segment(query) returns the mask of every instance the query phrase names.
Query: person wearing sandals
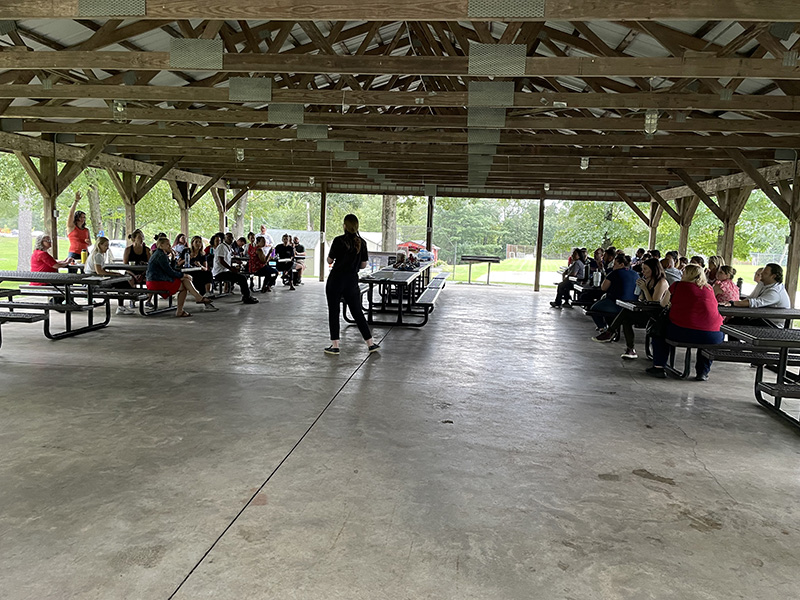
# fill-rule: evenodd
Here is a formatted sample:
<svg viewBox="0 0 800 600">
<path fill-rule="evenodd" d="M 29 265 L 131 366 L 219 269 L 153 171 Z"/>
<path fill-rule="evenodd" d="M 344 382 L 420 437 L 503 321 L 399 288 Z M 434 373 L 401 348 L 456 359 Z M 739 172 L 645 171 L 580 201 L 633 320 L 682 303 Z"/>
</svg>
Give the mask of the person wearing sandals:
<svg viewBox="0 0 800 600">
<path fill-rule="evenodd" d="M 611 342 L 618 336 L 618 332 L 622 328 L 626 343 L 626 351 L 620 357 L 627 360 L 637 359 L 638 356 L 634 347 L 635 342 L 634 325 L 645 326 L 649 320 L 650 316 L 647 312 L 636 312 L 623 309 L 617 316 L 607 330 L 592 339 L 598 342 Z M 649 258 L 641 263 L 642 271 L 642 278 L 638 279 L 636 284 L 641 301 L 650 302 L 659 302 L 669 289 L 663 268 L 659 260 L 655 258 Z"/>
<path fill-rule="evenodd" d="M 331 345 L 324 350 L 325 354 L 336 355 L 340 354 L 340 302 L 344 299 L 354 319 L 370 353 L 380 351 L 380 346 L 374 342 L 370 329 L 362 310 L 358 274 L 359 270 L 365 268 L 368 262 L 368 255 L 366 244 L 359 234 L 359 221 L 355 215 L 349 214 L 344 217 L 344 234 L 333 239 L 327 259 L 328 264 L 332 266 L 326 285 L 326 295 L 328 310 Z"/>
<path fill-rule="evenodd" d="M 662 306 L 670 305 L 669 320 L 665 337 L 653 336 L 653 366 L 645 370 L 647 374 L 657 378 L 666 378 L 665 368 L 670 349 L 665 339 L 688 343 L 707 344 L 720 344 L 725 337 L 720 330 L 723 320 L 719 313 L 713 289 L 708 283 L 702 266 L 690 264 L 686 267 L 681 281 L 672 285 L 669 290 L 661 299 Z M 712 362 L 698 349 L 696 365 L 696 381 L 707 381 Z"/>
<path fill-rule="evenodd" d="M 146 277 L 148 290 L 159 293 L 164 299 L 172 295 L 178 293 L 176 317 L 191 317 L 191 314 L 183 309 L 187 294 L 191 294 L 198 305 L 203 305 L 205 310 L 210 311 L 219 310 L 212 304 L 210 299 L 204 298 L 193 285 L 191 276 L 175 270 L 170 265 L 169 257 L 171 246 L 169 239 L 165 237 L 158 240 L 156 249 L 149 260 Z"/>
</svg>

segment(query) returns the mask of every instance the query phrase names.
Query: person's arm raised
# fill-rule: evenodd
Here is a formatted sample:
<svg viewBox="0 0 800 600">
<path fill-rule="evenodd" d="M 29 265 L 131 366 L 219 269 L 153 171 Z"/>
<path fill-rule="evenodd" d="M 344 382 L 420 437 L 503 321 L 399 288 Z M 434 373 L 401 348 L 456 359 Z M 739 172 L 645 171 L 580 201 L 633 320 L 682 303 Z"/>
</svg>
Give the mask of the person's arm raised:
<svg viewBox="0 0 800 600">
<path fill-rule="evenodd" d="M 74 217 L 77 206 L 82 196 L 79 190 L 75 195 L 75 198 L 70 208 L 67 219 L 67 234 L 71 233 L 74 228 L 75 228 Z"/>
</svg>

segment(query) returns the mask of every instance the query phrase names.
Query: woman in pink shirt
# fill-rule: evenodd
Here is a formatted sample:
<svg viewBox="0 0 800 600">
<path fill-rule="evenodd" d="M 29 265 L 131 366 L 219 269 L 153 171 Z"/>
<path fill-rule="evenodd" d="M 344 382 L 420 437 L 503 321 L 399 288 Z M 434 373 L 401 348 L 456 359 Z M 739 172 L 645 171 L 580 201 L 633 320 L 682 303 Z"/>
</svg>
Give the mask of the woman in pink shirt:
<svg viewBox="0 0 800 600">
<path fill-rule="evenodd" d="M 736 270 L 730 265 L 724 265 L 719 267 L 716 274 L 716 281 L 713 287 L 714 293 L 719 305 L 725 305 L 732 301 L 738 301 L 740 298 L 739 289 L 736 285 L 733 280 L 736 274 Z"/>
</svg>

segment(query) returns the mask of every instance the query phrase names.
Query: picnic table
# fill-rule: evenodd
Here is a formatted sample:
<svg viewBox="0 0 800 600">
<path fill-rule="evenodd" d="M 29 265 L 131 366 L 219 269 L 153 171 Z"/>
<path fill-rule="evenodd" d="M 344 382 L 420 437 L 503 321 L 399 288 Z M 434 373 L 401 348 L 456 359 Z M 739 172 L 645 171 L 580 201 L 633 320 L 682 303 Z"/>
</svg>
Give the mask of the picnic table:
<svg viewBox="0 0 800 600">
<path fill-rule="evenodd" d="M 0 303 L 1 308 L 7 308 L 9 312 L 0 314 L 0 319 L 7 321 L 19 320 L 11 315 L 19 309 L 43 311 L 47 317 L 43 319 L 44 325 L 44 334 L 48 339 L 57 340 L 104 328 L 111 321 L 110 297 L 101 293 L 97 294 L 99 288 L 107 288 L 116 283 L 127 281 L 125 276 L 116 277 L 67 273 L 55 273 L 24 271 L 0 271 L 0 282 L 36 283 L 49 286 L 55 290 L 53 296 L 63 297 L 63 303 L 14 302 L 9 298 L 8 302 Z M 65 313 L 65 331 L 54 333 L 50 330 L 49 314 L 52 311 Z M 88 312 L 88 325 L 74 329 L 72 322 L 72 312 Z M 105 318 L 99 323 L 94 322 L 94 308 L 105 308 Z M 86 304 L 78 304 L 75 299 L 82 296 L 85 289 Z M 75 289 L 80 285 L 80 290 Z"/>
<path fill-rule="evenodd" d="M 778 350 L 777 378 L 774 383 L 763 381 L 763 366 L 757 369 L 754 392 L 757 401 L 763 406 L 796 426 L 800 427 L 800 419 L 791 415 L 782 409 L 782 399 L 787 398 L 800 398 L 800 384 L 796 383 L 796 378 L 787 377 L 790 349 L 800 349 L 800 330 L 743 325 L 723 325 L 720 330 L 729 336 L 751 344 L 754 346 Z M 773 397 L 772 403 L 764 398 L 764 394 Z"/>
<path fill-rule="evenodd" d="M 167 299 L 167 306 L 159 308 L 158 303 L 160 297 L 158 293 L 149 291 L 145 288 L 136 288 L 142 290 L 143 294 L 146 290 L 149 296 L 138 298 L 139 312 L 142 316 L 149 317 L 170 312 L 175 309 L 172 296 Z M 144 264 L 108 263 L 102 266 L 105 270 L 118 271 L 122 271 L 134 273 L 146 273 L 148 265 Z M 193 273 L 203 269 L 200 267 L 183 267 L 176 269 L 184 273 Z"/>
<path fill-rule="evenodd" d="M 430 269 L 433 262 L 421 263 L 417 270 L 412 271 L 400 270 L 388 267 L 372 273 L 367 273 L 360 276 L 359 281 L 368 285 L 366 292 L 368 304 L 367 311 L 367 319 L 370 324 L 383 325 L 403 325 L 421 327 L 427 322 L 432 303 L 418 304 L 418 300 L 426 289 L 430 280 Z M 375 312 L 390 312 L 394 310 L 398 313 L 395 321 L 377 321 L 374 317 Z M 404 322 L 404 313 L 423 317 L 423 322 Z M 376 300 L 373 289 L 377 286 L 379 291 L 380 300 Z M 393 302 L 396 295 L 397 301 Z"/>
<path fill-rule="evenodd" d="M 646 312 L 657 313 L 661 311 L 663 307 L 661 305 L 659 301 L 632 301 L 616 300 L 616 304 L 624 309 L 630 310 L 634 312 Z"/>
<path fill-rule="evenodd" d="M 728 317 L 746 319 L 783 320 L 786 328 L 791 328 L 793 319 L 800 319 L 800 309 L 773 308 L 769 307 L 756 308 L 744 307 L 734 307 L 721 305 L 718 312 L 724 317 Z"/>
<path fill-rule="evenodd" d="M 468 263 L 468 283 L 471 284 L 471 268 L 474 263 L 487 263 L 487 280 L 486 284 L 489 285 L 489 281 L 491 266 L 491 264 L 498 264 L 502 261 L 500 257 L 491 256 L 469 255 L 462 255 L 461 260 Z"/>
</svg>

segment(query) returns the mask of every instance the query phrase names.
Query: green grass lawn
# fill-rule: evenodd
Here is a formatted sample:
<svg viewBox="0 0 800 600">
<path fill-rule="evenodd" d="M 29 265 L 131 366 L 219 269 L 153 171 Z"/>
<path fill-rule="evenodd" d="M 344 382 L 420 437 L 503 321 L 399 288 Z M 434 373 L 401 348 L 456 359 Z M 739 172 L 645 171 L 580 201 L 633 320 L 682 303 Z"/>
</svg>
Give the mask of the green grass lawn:
<svg viewBox="0 0 800 600">
<path fill-rule="evenodd" d="M 502 282 L 503 278 L 501 274 L 505 272 L 535 272 L 535 259 L 505 259 L 501 263 L 491 265 L 491 270 L 490 281 Z M 556 272 L 559 267 L 566 264 L 564 260 L 556 260 L 544 259 L 542 262 L 542 272 Z M 469 265 L 457 265 L 455 276 L 451 280 L 459 281 L 468 282 Z M 486 275 L 488 268 L 486 263 L 472 264 L 472 281 Z M 452 273 L 452 265 L 447 265 L 442 269 Z M 498 274 L 497 279 L 493 274 Z"/>
</svg>

